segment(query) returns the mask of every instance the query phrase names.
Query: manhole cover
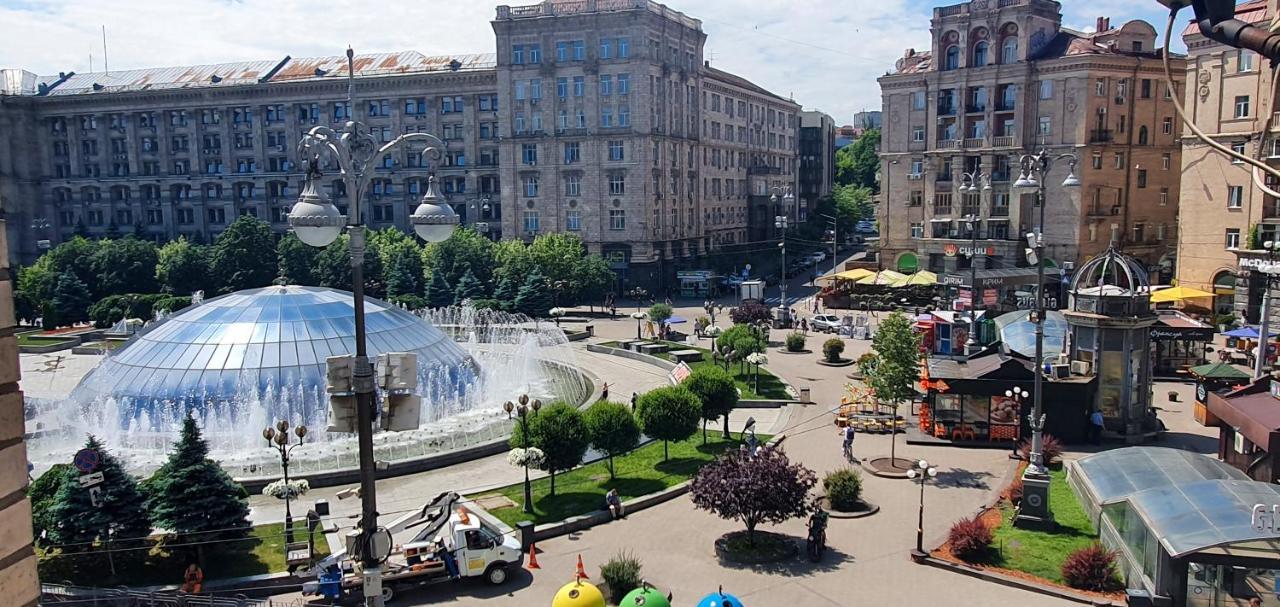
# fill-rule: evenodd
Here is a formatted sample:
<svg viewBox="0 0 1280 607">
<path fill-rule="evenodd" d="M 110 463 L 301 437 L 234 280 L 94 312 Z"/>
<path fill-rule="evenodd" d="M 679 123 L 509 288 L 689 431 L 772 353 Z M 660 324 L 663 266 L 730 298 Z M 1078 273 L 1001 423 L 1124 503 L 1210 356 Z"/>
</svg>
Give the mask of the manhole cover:
<svg viewBox="0 0 1280 607">
<path fill-rule="evenodd" d="M 515 502 L 503 495 L 492 495 L 481 497 L 476 499 L 476 504 L 483 509 L 491 511 L 506 508 L 510 508 L 518 506 Z"/>
</svg>

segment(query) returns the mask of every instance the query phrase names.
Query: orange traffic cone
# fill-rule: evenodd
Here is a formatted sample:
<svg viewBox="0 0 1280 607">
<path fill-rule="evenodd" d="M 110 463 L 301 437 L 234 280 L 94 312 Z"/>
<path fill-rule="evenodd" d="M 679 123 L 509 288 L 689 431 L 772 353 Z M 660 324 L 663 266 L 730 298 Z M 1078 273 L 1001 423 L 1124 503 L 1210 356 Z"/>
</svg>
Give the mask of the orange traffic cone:
<svg viewBox="0 0 1280 607">
<path fill-rule="evenodd" d="M 536 545 L 531 543 L 529 547 L 529 556 L 527 568 L 531 570 L 536 569 L 540 569 L 536 556 Z"/>
<path fill-rule="evenodd" d="M 578 555 L 578 557 L 575 575 L 576 579 L 587 579 L 588 577 L 586 573 L 581 555 Z"/>
</svg>

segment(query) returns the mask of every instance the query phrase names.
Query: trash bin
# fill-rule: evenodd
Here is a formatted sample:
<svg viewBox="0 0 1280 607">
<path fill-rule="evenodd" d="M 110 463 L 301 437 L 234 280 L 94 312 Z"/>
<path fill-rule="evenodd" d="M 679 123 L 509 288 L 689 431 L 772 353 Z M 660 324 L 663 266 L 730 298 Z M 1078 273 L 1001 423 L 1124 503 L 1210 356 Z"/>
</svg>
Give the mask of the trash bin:
<svg viewBox="0 0 1280 607">
<path fill-rule="evenodd" d="M 520 540 L 522 550 L 527 551 L 534 542 L 534 524 L 527 521 L 521 521 L 516 524 L 518 536 Z"/>
<path fill-rule="evenodd" d="M 806 387 L 800 389 L 800 402 L 805 403 L 810 403 L 810 388 Z"/>
<path fill-rule="evenodd" d="M 314 506 L 315 512 L 321 517 L 327 517 L 330 513 L 330 509 L 327 500 L 323 499 L 317 499 Z"/>
<path fill-rule="evenodd" d="M 1126 589 L 1126 604 L 1132 607 L 1152 607 L 1153 603 L 1150 594 L 1144 589 L 1131 589 Z"/>
</svg>

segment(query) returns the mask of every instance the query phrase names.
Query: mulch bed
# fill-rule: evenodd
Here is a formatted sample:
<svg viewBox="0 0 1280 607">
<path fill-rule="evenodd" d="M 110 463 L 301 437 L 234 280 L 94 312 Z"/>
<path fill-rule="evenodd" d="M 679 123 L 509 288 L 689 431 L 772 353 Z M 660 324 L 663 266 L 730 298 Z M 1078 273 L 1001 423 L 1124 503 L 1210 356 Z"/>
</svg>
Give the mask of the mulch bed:
<svg viewBox="0 0 1280 607">
<path fill-rule="evenodd" d="M 756 552 L 742 552 L 730 549 L 730 544 L 746 543 L 746 530 L 741 530 L 728 533 L 715 540 L 715 552 L 720 559 L 730 562 L 741 564 L 760 564 L 777 562 L 793 558 L 800 552 L 796 539 L 789 536 L 770 532 L 757 530 L 755 534 L 756 538 Z"/>
<path fill-rule="evenodd" d="M 892 459 L 886 455 L 881 457 L 874 457 L 861 460 L 862 465 L 869 468 L 872 473 L 878 475 L 887 475 L 895 477 L 900 476 L 905 479 L 906 472 L 913 467 L 915 460 L 904 458 L 900 458 Z"/>
</svg>

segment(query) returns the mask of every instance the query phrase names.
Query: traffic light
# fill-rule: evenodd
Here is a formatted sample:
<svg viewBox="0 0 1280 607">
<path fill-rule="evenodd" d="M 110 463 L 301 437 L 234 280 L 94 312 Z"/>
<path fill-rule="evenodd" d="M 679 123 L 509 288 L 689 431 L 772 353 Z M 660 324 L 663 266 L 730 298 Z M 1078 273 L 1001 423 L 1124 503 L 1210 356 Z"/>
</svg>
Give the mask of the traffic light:
<svg viewBox="0 0 1280 607">
<path fill-rule="evenodd" d="M 329 410 L 327 431 L 334 432 L 353 433 L 357 431 L 357 403 L 353 383 L 354 358 L 350 356 L 335 356 L 326 358 L 326 390 L 329 395 Z"/>
<path fill-rule="evenodd" d="M 421 399 L 415 392 L 418 384 L 418 374 L 417 355 L 413 353 L 401 352 L 380 353 L 377 360 L 377 379 L 379 387 L 384 391 L 382 403 L 381 423 L 384 430 L 399 431 L 418 429 Z"/>
</svg>

